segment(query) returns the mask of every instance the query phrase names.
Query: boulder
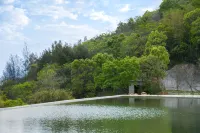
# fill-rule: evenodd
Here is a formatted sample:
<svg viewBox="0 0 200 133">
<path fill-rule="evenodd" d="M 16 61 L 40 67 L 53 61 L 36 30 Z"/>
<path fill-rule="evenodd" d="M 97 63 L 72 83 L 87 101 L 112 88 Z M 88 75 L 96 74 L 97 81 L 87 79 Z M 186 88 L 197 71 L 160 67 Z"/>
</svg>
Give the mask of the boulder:
<svg viewBox="0 0 200 133">
<path fill-rule="evenodd" d="M 142 92 L 141 95 L 147 95 L 147 93 L 146 92 Z"/>
</svg>

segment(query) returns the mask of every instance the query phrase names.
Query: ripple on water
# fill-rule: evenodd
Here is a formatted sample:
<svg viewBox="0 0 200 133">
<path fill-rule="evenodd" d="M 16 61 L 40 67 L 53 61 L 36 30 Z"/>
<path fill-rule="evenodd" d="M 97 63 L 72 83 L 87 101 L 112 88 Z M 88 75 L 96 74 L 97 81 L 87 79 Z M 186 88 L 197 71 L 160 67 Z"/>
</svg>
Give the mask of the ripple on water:
<svg viewBox="0 0 200 133">
<path fill-rule="evenodd" d="M 150 119 L 155 117 L 159 117 L 165 115 L 166 113 L 165 111 L 160 109 L 154 108 L 145 108 L 131 107 L 113 106 L 104 106 L 86 105 L 70 105 L 68 106 L 62 105 L 55 109 L 56 114 L 46 117 L 50 119 L 57 117 L 57 118 L 62 117 L 66 117 L 73 120 L 77 120 L 86 119 L 90 120 L 103 119 Z"/>
<path fill-rule="evenodd" d="M 0 123 L 5 120 L 7 121 L 11 120 L 15 120 L 34 119 L 54 119 L 67 118 L 73 120 L 87 120 L 108 119 L 150 119 L 155 117 L 159 117 L 165 115 L 166 113 L 164 110 L 156 108 L 145 108 L 133 107 L 113 106 L 100 106 L 92 105 L 76 104 L 74 105 L 68 105 L 48 106 L 40 107 L 24 108 L 11 110 L 1 111 L 0 114 Z"/>
</svg>

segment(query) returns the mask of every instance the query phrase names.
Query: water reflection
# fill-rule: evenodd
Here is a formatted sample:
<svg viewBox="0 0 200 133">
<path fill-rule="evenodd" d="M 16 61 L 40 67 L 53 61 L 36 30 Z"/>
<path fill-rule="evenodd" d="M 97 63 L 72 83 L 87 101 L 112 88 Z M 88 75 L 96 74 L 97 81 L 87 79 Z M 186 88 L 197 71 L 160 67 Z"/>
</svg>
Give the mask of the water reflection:
<svg viewBox="0 0 200 133">
<path fill-rule="evenodd" d="M 170 112 L 171 114 L 172 129 L 173 133 L 199 133 L 200 131 L 200 125 L 199 127 L 200 119 L 200 111 L 199 113 L 200 107 L 200 99 L 176 98 L 172 98 L 174 99 L 165 99 L 163 105 L 171 109 L 172 111 Z"/>
<path fill-rule="evenodd" d="M 200 106 L 200 99 L 188 99 L 172 98 L 154 99 L 156 98 L 144 99 L 133 98 L 123 98 L 100 100 L 84 102 L 73 104 L 52 106 L 34 107 L 17 109 L 0 111 L 0 133 L 110 133 L 114 132 L 118 133 L 130 133 L 134 132 L 141 133 L 195 133 L 200 132 L 200 128 L 198 127 L 198 123 L 200 123 L 200 116 L 199 112 Z"/>
</svg>

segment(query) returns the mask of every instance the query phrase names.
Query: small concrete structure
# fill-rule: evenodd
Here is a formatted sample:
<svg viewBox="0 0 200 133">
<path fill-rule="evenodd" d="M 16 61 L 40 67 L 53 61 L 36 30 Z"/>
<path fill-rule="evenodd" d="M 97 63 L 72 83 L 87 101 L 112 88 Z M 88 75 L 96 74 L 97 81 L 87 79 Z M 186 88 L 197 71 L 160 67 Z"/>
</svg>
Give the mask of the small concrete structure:
<svg viewBox="0 0 200 133">
<path fill-rule="evenodd" d="M 129 87 L 129 94 L 133 94 L 131 95 L 135 94 L 135 88 L 133 84 L 132 83 Z"/>
<path fill-rule="evenodd" d="M 142 80 L 131 80 L 130 83 L 129 89 L 129 93 L 130 95 L 134 95 L 136 91 L 135 90 L 135 86 L 137 86 L 141 87 L 142 85 Z"/>
</svg>

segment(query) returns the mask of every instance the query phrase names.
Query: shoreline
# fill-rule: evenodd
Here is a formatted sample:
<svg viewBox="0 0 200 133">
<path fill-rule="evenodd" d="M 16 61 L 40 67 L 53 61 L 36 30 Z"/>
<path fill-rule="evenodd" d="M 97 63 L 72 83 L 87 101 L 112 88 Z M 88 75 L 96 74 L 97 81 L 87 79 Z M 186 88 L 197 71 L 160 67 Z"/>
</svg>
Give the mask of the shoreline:
<svg viewBox="0 0 200 133">
<path fill-rule="evenodd" d="M 107 99 L 113 98 L 126 97 L 144 98 L 193 98 L 197 99 L 199 98 L 200 100 L 200 95 L 131 95 L 123 94 L 125 95 L 121 95 L 107 96 L 97 97 L 89 98 L 75 99 L 59 101 L 43 103 L 35 104 L 26 105 L 22 106 L 9 107 L 5 108 L 0 108 L 0 111 L 12 109 L 17 109 L 31 107 L 49 106 L 54 105 L 65 104 L 70 103 L 74 103 L 88 101 L 96 100 Z"/>
</svg>

